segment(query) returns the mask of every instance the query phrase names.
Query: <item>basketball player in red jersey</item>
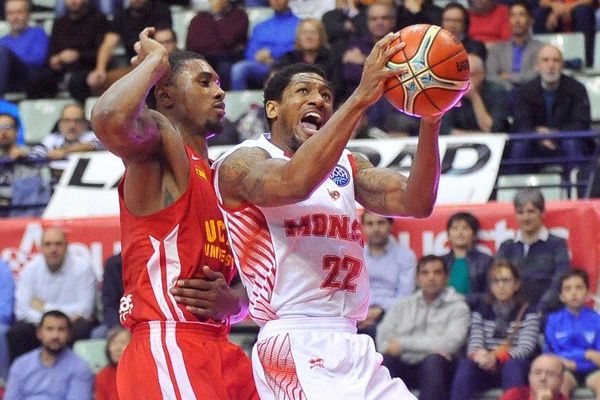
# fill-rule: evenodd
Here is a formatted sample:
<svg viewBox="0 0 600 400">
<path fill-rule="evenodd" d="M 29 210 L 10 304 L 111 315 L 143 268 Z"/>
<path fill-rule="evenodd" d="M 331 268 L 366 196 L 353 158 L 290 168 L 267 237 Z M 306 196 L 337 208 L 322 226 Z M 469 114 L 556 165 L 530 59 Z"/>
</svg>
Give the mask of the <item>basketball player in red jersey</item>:
<svg viewBox="0 0 600 400">
<path fill-rule="evenodd" d="M 117 376 L 118 393 L 121 399 L 217 399 L 221 400 L 258 399 L 253 381 L 250 362 L 241 349 L 227 340 L 229 321 L 246 308 L 244 296 L 227 286 L 235 272 L 227 242 L 223 221 L 211 183 L 212 175 L 208 162 L 206 137 L 221 130 L 224 113 L 224 93 L 219 84 L 218 76 L 208 63 L 195 53 L 179 52 L 168 55 L 164 47 L 151 38 L 154 28 L 146 28 L 135 46 L 137 55 L 132 60 L 135 69 L 112 85 L 98 100 L 92 112 L 92 122 L 95 132 L 108 149 L 123 160 L 126 170 L 119 187 L 124 284 L 125 292 L 120 305 L 121 323 L 133 331 L 132 339 L 120 361 Z M 192 314 L 187 307 L 177 303 L 171 291 L 178 280 L 189 280 L 204 277 L 207 300 L 200 316 Z M 154 86 L 155 109 L 147 109 L 144 101 Z"/>
</svg>

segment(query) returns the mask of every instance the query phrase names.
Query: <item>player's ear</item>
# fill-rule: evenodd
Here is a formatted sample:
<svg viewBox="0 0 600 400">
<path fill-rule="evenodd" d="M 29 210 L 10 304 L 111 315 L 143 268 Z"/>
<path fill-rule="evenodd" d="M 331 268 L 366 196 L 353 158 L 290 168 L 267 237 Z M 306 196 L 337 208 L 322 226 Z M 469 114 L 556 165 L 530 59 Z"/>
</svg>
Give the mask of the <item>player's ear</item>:
<svg viewBox="0 0 600 400">
<path fill-rule="evenodd" d="M 169 108 L 173 107 L 174 101 L 174 100 L 168 87 L 163 86 L 159 86 L 154 89 L 154 94 L 157 104 L 161 104 L 164 108 Z"/>
<path fill-rule="evenodd" d="M 269 119 L 273 119 L 277 118 L 278 114 L 278 109 L 279 105 L 277 101 L 272 100 L 268 100 L 265 106 L 266 116 Z"/>
</svg>

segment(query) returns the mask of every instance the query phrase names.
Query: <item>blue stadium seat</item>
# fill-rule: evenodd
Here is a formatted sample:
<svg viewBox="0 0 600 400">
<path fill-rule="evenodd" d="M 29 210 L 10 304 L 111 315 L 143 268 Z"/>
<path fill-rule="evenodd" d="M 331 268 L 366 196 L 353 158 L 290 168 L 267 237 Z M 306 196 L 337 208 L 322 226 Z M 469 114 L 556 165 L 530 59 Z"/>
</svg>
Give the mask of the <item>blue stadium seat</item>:
<svg viewBox="0 0 600 400">
<path fill-rule="evenodd" d="M 19 107 L 21 118 L 23 122 L 25 139 L 26 143 L 40 143 L 45 136 L 50 133 L 53 127 L 59 118 L 63 107 L 76 101 L 72 99 L 40 99 L 38 100 L 25 100 L 19 103 Z"/>
<path fill-rule="evenodd" d="M 565 60 L 580 59 L 585 66 L 585 50 L 584 37 L 583 33 L 577 32 L 572 32 L 568 33 L 559 33 L 537 34 L 532 36 L 544 43 L 551 44 L 560 49 Z"/>
<path fill-rule="evenodd" d="M 260 105 L 262 108 L 263 100 L 263 90 L 246 90 L 244 91 L 228 91 L 225 96 L 226 112 L 226 118 L 230 121 L 234 122 L 248 110 L 253 103 Z"/>
</svg>

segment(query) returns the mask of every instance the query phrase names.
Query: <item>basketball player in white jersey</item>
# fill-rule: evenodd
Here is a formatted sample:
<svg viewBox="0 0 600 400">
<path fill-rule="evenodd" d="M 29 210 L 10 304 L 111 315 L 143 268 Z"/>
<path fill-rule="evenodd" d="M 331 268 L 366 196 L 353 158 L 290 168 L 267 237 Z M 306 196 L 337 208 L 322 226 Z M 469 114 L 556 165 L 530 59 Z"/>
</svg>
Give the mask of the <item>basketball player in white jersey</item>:
<svg viewBox="0 0 600 400">
<path fill-rule="evenodd" d="M 368 276 L 363 260 L 363 242 L 354 200 L 370 211 L 384 215 L 425 217 L 431 213 L 435 201 L 440 170 L 438 144 L 439 116 L 422 119 L 419 142 L 409 179 L 393 171 L 374 167 L 367 160 L 343 149 L 367 108 L 382 96 L 385 79 L 394 73 L 385 67 L 387 60 L 404 45 L 389 47 L 396 35 L 390 34 L 377 43 L 365 62 L 361 82 L 351 97 L 333 114 L 332 90 L 323 72 L 313 65 L 297 64 L 284 68 L 271 78 L 265 90 L 265 107 L 272 134 L 243 143 L 221 157 L 216 163 L 215 185 L 224 214 L 233 253 L 249 296 L 251 316 L 261 329 L 253 354 L 254 377 L 261 399 L 415 399 L 400 379 L 391 379 L 370 337 L 356 334 L 356 322 L 365 318 L 369 303 Z"/>
</svg>

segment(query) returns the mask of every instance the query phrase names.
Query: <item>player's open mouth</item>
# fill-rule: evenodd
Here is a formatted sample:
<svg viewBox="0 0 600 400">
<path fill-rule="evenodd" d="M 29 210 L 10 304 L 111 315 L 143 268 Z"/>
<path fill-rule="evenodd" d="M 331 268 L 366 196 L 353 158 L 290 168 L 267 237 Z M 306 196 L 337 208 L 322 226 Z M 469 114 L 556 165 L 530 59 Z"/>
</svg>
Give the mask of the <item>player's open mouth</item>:
<svg viewBox="0 0 600 400">
<path fill-rule="evenodd" d="M 303 129 L 313 134 L 317 132 L 321 128 L 322 124 L 322 117 L 318 113 L 314 112 L 309 112 L 302 117 L 301 121 L 301 125 Z"/>
</svg>

